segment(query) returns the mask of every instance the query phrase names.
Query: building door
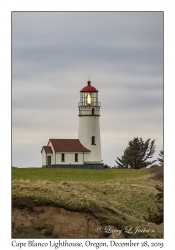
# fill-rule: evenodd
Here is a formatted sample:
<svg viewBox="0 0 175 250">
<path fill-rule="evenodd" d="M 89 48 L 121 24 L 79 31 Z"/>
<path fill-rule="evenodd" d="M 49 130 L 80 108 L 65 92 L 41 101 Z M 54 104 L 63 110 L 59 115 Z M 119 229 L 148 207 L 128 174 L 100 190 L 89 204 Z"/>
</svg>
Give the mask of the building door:
<svg viewBox="0 0 175 250">
<path fill-rule="evenodd" d="M 51 166 L 51 156 L 47 156 L 47 165 L 50 166 Z"/>
</svg>

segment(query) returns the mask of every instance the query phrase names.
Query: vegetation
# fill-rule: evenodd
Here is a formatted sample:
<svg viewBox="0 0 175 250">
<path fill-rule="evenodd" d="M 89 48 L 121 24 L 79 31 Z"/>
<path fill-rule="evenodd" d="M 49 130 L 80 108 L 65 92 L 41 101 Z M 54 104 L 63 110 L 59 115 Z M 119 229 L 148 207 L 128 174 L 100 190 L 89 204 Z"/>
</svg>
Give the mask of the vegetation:
<svg viewBox="0 0 175 250">
<path fill-rule="evenodd" d="M 162 186 L 163 180 L 163 166 L 160 166 L 156 165 L 148 169 L 148 171 L 151 175 L 151 179 L 157 180 L 161 181 L 161 184 L 155 186 L 156 190 L 158 191 L 156 195 L 155 194 L 156 202 L 156 209 L 154 209 L 150 207 L 149 206 L 147 210 L 148 212 L 148 216 L 144 218 L 146 219 L 146 220 L 154 223 L 159 224 L 163 223 L 163 184 Z"/>
<path fill-rule="evenodd" d="M 148 209 L 149 217 L 145 219 L 147 220 L 154 223 L 159 224 L 163 223 L 163 186 L 160 186 L 156 185 L 155 187 L 158 191 L 157 195 L 156 193 L 157 203 L 157 211 L 152 210 L 152 208 L 148 207 Z"/>
<path fill-rule="evenodd" d="M 160 158 L 158 158 L 159 164 L 161 166 L 165 165 L 164 164 L 164 154 L 162 149 L 159 154 Z"/>
<path fill-rule="evenodd" d="M 126 171 L 123 169 L 117 172 L 116 169 L 95 170 L 81 169 L 75 169 L 53 168 L 14 168 L 13 167 L 12 172 L 13 179 L 19 180 L 23 179 L 24 180 L 30 179 L 31 181 L 40 180 L 46 180 L 54 182 L 57 181 L 86 181 L 95 182 L 106 181 L 116 179 L 133 178 L 133 179 L 141 177 L 145 175 L 146 174 L 146 170 L 142 170 L 138 171 L 134 169 L 130 170 L 131 171 Z"/>
<path fill-rule="evenodd" d="M 117 162 L 117 168 L 131 168 L 138 169 L 145 168 L 153 164 L 156 160 L 150 161 L 148 160 L 151 158 L 152 158 L 155 151 L 155 140 L 152 141 L 151 142 L 149 138 L 148 140 L 144 142 L 141 137 L 140 139 L 137 137 L 130 141 L 129 142 L 127 147 L 124 152 L 123 156 L 120 158 L 117 157 L 116 164 Z"/>
<path fill-rule="evenodd" d="M 94 170 L 43 168 L 28 168 L 26 169 L 12 168 L 12 200 L 13 204 L 24 204 L 33 203 L 39 205 L 50 205 L 64 208 L 73 211 L 77 211 L 90 213 L 100 220 L 100 222 L 105 225 L 113 225 L 119 227 L 124 232 L 126 227 L 130 225 L 134 228 L 139 227 L 143 229 L 145 228 L 153 230 L 154 232 L 131 234 L 125 232 L 125 237 L 138 238 L 163 238 L 163 225 L 150 222 L 146 219 L 149 215 L 148 210 L 151 206 L 153 212 L 157 210 L 157 199 L 156 195 L 158 192 L 154 185 L 161 185 L 162 181 L 152 179 L 152 175 L 147 170 L 143 169 L 138 170 L 134 169 L 116 169 Z M 15 236 L 19 237 L 20 232 L 27 234 L 22 228 L 18 228 Z M 37 229 L 33 231 L 37 233 Z"/>
<path fill-rule="evenodd" d="M 163 166 L 154 165 L 150 168 L 146 170 L 151 174 L 151 178 L 150 176 L 151 179 L 163 181 Z"/>
</svg>

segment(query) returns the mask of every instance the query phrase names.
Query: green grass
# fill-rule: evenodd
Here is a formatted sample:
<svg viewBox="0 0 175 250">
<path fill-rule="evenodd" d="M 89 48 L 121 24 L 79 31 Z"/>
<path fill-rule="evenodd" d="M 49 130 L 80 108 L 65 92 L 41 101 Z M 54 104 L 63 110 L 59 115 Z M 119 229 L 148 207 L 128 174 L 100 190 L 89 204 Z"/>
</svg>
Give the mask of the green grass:
<svg viewBox="0 0 175 250">
<path fill-rule="evenodd" d="M 105 181 L 115 179 L 120 179 L 131 178 L 133 179 L 141 177 L 147 174 L 146 170 L 124 169 L 107 169 L 101 170 L 79 169 L 73 169 L 53 168 L 12 168 L 12 179 L 14 180 L 18 180 L 22 179 L 24 180 L 28 179 L 33 180 L 46 180 L 55 182 L 56 181 L 87 181 L 94 182 Z"/>
<path fill-rule="evenodd" d="M 158 225 L 145 221 L 144 216 L 148 216 L 147 212 L 148 206 L 156 210 L 156 201 L 155 196 L 157 192 L 155 188 L 156 184 L 161 185 L 161 181 L 154 180 L 150 178 L 150 174 L 145 170 L 123 169 L 88 170 L 80 169 L 32 168 L 12 168 L 12 201 L 17 204 L 20 203 L 35 203 L 39 205 L 53 205 L 74 211 L 87 212 L 92 214 L 102 222 L 107 225 L 117 225 L 117 227 L 123 230 L 126 226 L 131 225 L 134 227 L 140 226 L 150 228 L 155 230 L 155 234 L 126 235 L 126 237 L 147 238 L 162 238 L 163 234 L 163 225 Z"/>
</svg>

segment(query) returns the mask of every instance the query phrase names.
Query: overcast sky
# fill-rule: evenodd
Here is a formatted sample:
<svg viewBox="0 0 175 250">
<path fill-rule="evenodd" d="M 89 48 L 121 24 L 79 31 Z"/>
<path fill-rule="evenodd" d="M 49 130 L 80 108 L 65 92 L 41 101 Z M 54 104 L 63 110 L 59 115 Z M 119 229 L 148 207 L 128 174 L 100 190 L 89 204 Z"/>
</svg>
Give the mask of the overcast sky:
<svg viewBox="0 0 175 250">
<path fill-rule="evenodd" d="M 99 101 L 101 105 L 100 130 L 101 134 L 102 159 L 106 165 L 115 166 L 116 157 L 121 157 L 129 141 L 136 137 L 142 137 L 144 141 L 150 138 L 155 139 L 156 149 L 154 159 L 156 159 L 163 148 L 163 12 L 12 12 L 12 165 L 19 167 L 41 167 L 41 149 L 43 145 L 47 145 L 49 138 L 78 138 L 78 106 L 80 91 L 87 83 L 88 78 L 90 75 L 91 84 L 99 90 Z"/>
</svg>

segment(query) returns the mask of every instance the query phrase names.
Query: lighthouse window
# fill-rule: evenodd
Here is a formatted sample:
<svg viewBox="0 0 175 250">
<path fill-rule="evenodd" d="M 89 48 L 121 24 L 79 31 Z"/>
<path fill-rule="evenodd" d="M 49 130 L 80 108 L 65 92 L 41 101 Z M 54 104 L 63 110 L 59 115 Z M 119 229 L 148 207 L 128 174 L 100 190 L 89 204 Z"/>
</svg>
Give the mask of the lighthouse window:
<svg viewBox="0 0 175 250">
<path fill-rule="evenodd" d="M 61 161 L 64 162 L 65 160 L 65 154 L 63 152 L 61 155 Z"/>
<path fill-rule="evenodd" d="M 92 136 L 92 145 L 95 145 L 95 136 Z"/>
<path fill-rule="evenodd" d="M 78 162 L 78 154 L 76 152 L 75 157 L 75 162 Z"/>
</svg>

